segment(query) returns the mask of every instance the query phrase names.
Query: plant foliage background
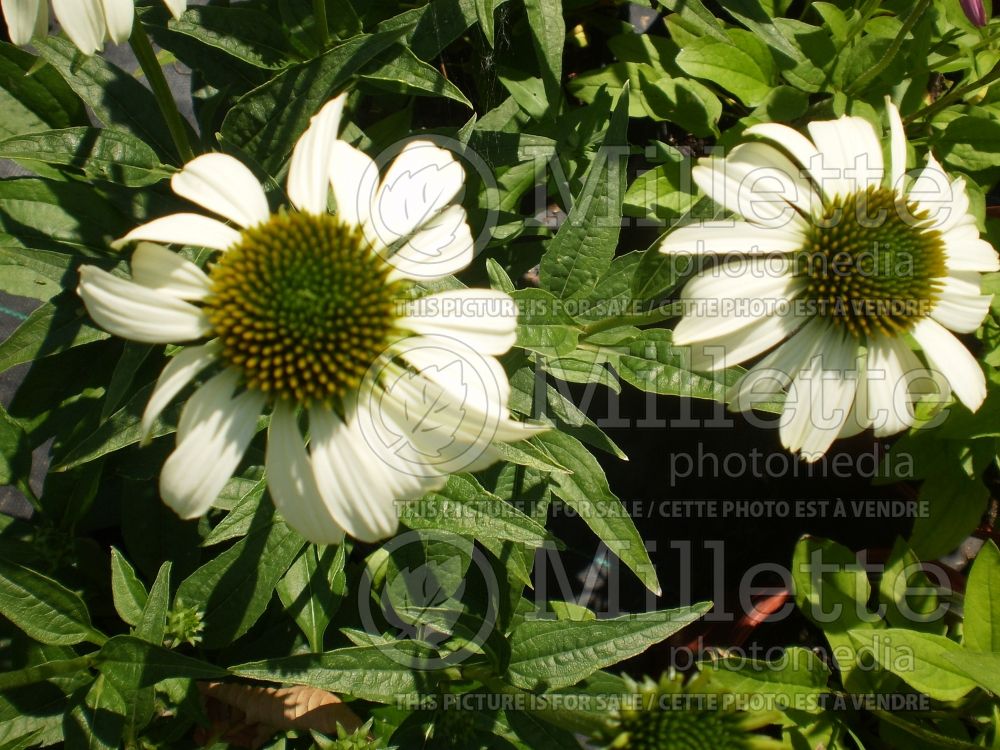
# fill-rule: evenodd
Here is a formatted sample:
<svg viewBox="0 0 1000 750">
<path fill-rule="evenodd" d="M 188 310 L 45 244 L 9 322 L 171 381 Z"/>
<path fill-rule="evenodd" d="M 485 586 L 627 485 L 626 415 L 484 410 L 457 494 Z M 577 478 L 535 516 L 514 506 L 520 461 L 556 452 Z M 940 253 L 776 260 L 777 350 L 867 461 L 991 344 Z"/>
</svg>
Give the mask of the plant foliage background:
<svg viewBox="0 0 1000 750">
<path fill-rule="evenodd" d="M 601 467 L 626 455 L 570 397 L 590 382 L 610 391 L 720 401 L 739 368 L 711 376 L 688 371 L 671 341 L 669 303 L 686 273 L 655 250 L 667 222 L 713 214 L 690 180 L 691 157 L 732 144 L 754 122 L 802 123 L 852 113 L 883 127 L 885 96 L 897 101 L 917 153 L 932 150 L 951 172 L 966 176 L 980 226 L 995 241 L 1000 226 L 988 207 L 1000 170 L 1000 38 L 997 25 L 974 26 L 957 0 L 665 0 L 644 9 L 588 0 L 245 1 L 192 6 L 176 21 L 158 1 L 136 9 L 164 64 L 189 67 L 195 117 L 190 136 L 198 152 L 218 150 L 241 157 L 278 195 L 294 143 L 326 100 L 349 91 L 345 139 L 373 155 L 417 131 L 449 137 L 479 159 L 463 201 L 473 227 L 491 226 L 489 241 L 460 283 L 506 290 L 523 305 L 516 347 L 505 359 L 515 413 L 551 423 L 552 430 L 510 449 L 506 462 L 476 475 L 459 475 L 402 516 L 407 544 L 311 546 L 282 522 L 266 493 L 259 445 L 206 518 L 182 523 L 158 498 L 155 481 L 176 431 L 176 407 L 160 420 L 152 444 L 139 447 L 139 418 L 166 356 L 162 348 L 122 342 L 91 324 L 75 291 L 80 263 L 127 269 L 127 258 L 109 244 L 143 221 L 184 208 L 168 187 L 182 160 L 142 72 L 82 54 L 63 36 L 37 37 L 29 50 L 0 42 L 0 157 L 17 163 L 23 175 L 0 181 L 0 289 L 31 301 L 31 312 L 0 345 L 0 372 L 21 382 L 0 413 L 0 482 L 20 489 L 32 506 L 30 517 L 0 517 L 0 748 L 253 746 L 288 747 L 577 748 L 581 737 L 608 744 L 621 726 L 583 700 L 631 693 L 616 666 L 697 622 L 711 604 L 677 600 Z M 900 477 L 930 509 L 893 546 L 881 575 L 869 577 L 849 548 L 814 536 L 801 539 L 794 552 L 794 600 L 818 642 L 837 650 L 837 659 L 821 658 L 792 642 L 781 665 L 707 659 L 700 668 L 714 694 L 764 697 L 768 738 L 794 748 L 1000 748 L 1000 553 L 991 541 L 948 591 L 922 580 L 919 563 L 947 555 L 979 526 L 996 483 L 1000 404 L 1000 307 L 994 306 L 975 343 L 990 383 L 989 399 L 975 415 L 954 404 L 942 425 L 903 436 L 890 449 L 913 456 L 913 474 Z M 587 546 L 546 529 L 553 507 L 570 507 L 649 592 L 669 591 L 650 612 L 607 618 L 570 601 L 538 602 L 531 584 L 535 550 Z M 280 685 L 303 689 L 289 702 L 307 713 L 340 697 L 352 709 L 316 726 L 274 710 Z M 895 713 L 851 696 L 924 695 L 928 710 Z M 532 698 L 528 702 L 457 711 L 445 696 Z M 934 611 L 941 600 L 948 614 L 927 624 L 900 613 Z M 353 739 L 337 738 L 336 720 L 355 726 L 371 719 Z M 831 622 L 812 615 L 836 603 L 846 612 Z M 44 481 L 32 481 L 32 467 L 45 463 Z"/>
</svg>

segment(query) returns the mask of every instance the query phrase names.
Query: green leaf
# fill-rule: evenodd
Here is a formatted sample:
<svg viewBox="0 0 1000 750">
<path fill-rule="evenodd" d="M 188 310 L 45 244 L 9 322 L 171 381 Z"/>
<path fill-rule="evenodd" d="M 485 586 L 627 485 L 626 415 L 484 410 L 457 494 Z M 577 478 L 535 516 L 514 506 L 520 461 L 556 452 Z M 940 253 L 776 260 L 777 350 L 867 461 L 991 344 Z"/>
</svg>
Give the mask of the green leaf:
<svg viewBox="0 0 1000 750">
<path fill-rule="evenodd" d="M 0 42 L 0 107 L 4 114 L 0 121 L 0 136 L 11 136 L 41 130 L 87 124 L 88 118 L 83 104 L 54 69 L 45 67 L 33 70 L 38 58 L 5 42 Z"/>
<path fill-rule="evenodd" d="M 964 621 L 963 642 L 965 646 L 976 651 L 1000 653 L 1000 551 L 992 540 L 987 540 L 978 554 L 970 572 L 967 584 L 964 605 Z"/>
<path fill-rule="evenodd" d="M 70 271 L 75 263 L 74 257 L 68 254 L 24 247 L 11 237 L 0 235 L 0 288 L 10 294 L 36 299 L 42 302 L 48 301 L 73 284 Z"/>
<path fill-rule="evenodd" d="M 804 616 L 823 631 L 833 650 L 836 664 L 844 675 L 843 680 L 848 690 L 854 690 L 856 682 L 866 683 L 870 676 L 862 670 L 858 671 L 855 645 L 850 632 L 864 628 L 874 629 L 884 627 L 884 623 L 866 607 L 872 590 L 864 569 L 850 550 L 833 542 L 806 536 L 796 545 L 792 566 L 792 576 L 796 604 Z"/>
<path fill-rule="evenodd" d="M 360 71 L 363 66 L 395 42 L 401 31 L 393 31 L 359 36 L 341 44 L 313 60 L 287 69 L 262 86 L 243 96 L 227 114 L 221 128 L 223 138 L 232 145 L 245 151 L 270 174 L 277 174 L 298 139 L 308 126 L 310 120 L 325 103 L 342 90 L 350 77 Z"/>
<path fill-rule="evenodd" d="M 127 707 L 124 697 L 103 675 L 99 675 L 88 689 L 78 691 L 77 695 L 78 699 L 66 716 L 64 723 L 67 750 L 78 748 L 116 750 L 120 747 L 125 727 Z"/>
<path fill-rule="evenodd" d="M 511 633 L 511 657 L 506 678 L 513 686 L 528 690 L 556 689 L 577 683 L 602 668 L 614 664 L 641 653 L 652 645 L 660 642 L 701 618 L 712 606 L 704 603 L 687 608 L 652 612 L 607 619 L 583 621 L 551 620 L 526 620 Z"/>
<path fill-rule="evenodd" d="M 975 652 L 968 649 L 947 649 L 943 655 L 945 661 L 970 679 L 974 680 L 978 685 L 989 691 L 994 695 L 1000 695 L 1000 654 Z"/>
<path fill-rule="evenodd" d="M 395 703 L 403 696 L 418 693 L 427 683 L 428 675 L 412 670 L 392 650 L 370 645 L 339 649 L 321 654 L 307 654 L 247 663 L 231 667 L 228 671 L 237 676 L 269 682 L 309 686 L 352 696 L 360 699 L 386 703 Z"/>
<path fill-rule="evenodd" d="M 551 431 L 537 436 L 536 440 L 551 452 L 557 461 L 569 469 L 572 474 L 557 474 L 552 476 L 553 492 L 577 512 L 594 532 L 638 577 L 649 590 L 660 595 L 660 588 L 655 569 L 633 520 L 619 500 L 611 491 L 603 470 L 590 452 L 577 439 L 557 431 Z"/>
<path fill-rule="evenodd" d="M 579 330 L 573 318 L 565 312 L 565 305 L 554 295 L 542 289 L 530 288 L 513 291 L 510 295 L 518 305 L 517 345 L 550 357 L 568 354 L 576 349 L 579 338 Z"/>
<path fill-rule="evenodd" d="M 359 78 L 394 92 L 424 96 L 444 97 L 459 102 L 472 109 L 473 105 L 457 86 L 447 79 L 436 68 L 417 58 L 409 48 L 396 44 L 380 56 L 377 60 L 365 67 Z"/>
<path fill-rule="evenodd" d="M 167 615 L 170 607 L 170 580 L 173 562 L 167 560 L 160 567 L 138 621 L 135 625 L 134 636 L 158 646 L 162 644 L 165 636 Z"/>
<path fill-rule="evenodd" d="M 267 502 L 257 508 L 262 520 L 247 536 L 216 557 L 210 560 L 180 584 L 175 599 L 178 606 L 190 606 L 203 610 L 205 627 L 202 644 L 207 648 L 219 648 L 227 645 L 247 631 L 264 612 L 278 583 L 303 547 L 304 540 L 275 516 L 273 506 Z"/>
<path fill-rule="evenodd" d="M 764 698 L 768 711 L 787 706 L 799 707 L 810 704 L 813 711 L 821 710 L 818 696 L 829 692 L 827 685 L 832 672 L 815 653 L 801 647 L 790 647 L 777 659 L 772 661 L 722 657 L 702 667 L 711 675 L 711 682 L 738 696 Z"/>
<path fill-rule="evenodd" d="M 859 649 L 863 648 L 885 669 L 896 675 L 913 688 L 936 700 L 947 701 L 958 701 L 977 687 L 976 682 L 968 677 L 947 658 L 951 654 L 961 653 L 963 647 L 943 636 L 900 629 L 870 630 L 850 630 L 850 635 Z"/>
<path fill-rule="evenodd" d="M 135 626 L 139 622 L 147 602 L 148 594 L 144 586 L 137 576 L 134 569 L 116 548 L 112 547 L 111 554 L 111 578 L 112 594 L 115 608 L 122 620 L 128 624 Z"/>
<path fill-rule="evenodd" d="M 524 0 L 533 42 L 548 100 L 553 110 L 557 112 L 561 99 L 562 61 L 566 32 L 563 14 L 562 0 Z"/>
<path fill-rule="evenodd" d="M 894 546 L 879 582 L 879 599 L 886 606 L 885 619 L 892 627 L 907 628 L 924 632 L 943 633 L 946 627 L 943 620 L 944 609 L 940 608 L 937 590 L 924 572 L 920 560 L 903 540 L 899 539 Z"/>
<path fill-rule="evenodd" d="M 224 496 L 229 492 L 237 492 L 237 498 L 231 510 L 226 516 L 205 538 L 202 544 L 208 546 L 246 535 L 252 527 L 255 519 L 260 520 L 258 509 L 263 499 L 264 492 L 267 486 L 265 478 L 255 481 L 239 478 L 233 478 L 227 484 L 220 496 Z"/>
<path fill-rule="evenodd" d="M 677 218 L 689 212 L 697 200 L 695 195 L 696 189 L 690 177 L 691 161 L 672 146 L 658 144 L 657 152 L 663 159 L 663 163 L 639 175 L 626 191 L 623 208 L 625 215 L 636 218 L 668 220 Z M 665 262 L 670 259 L 665 255 L 660 254 Z"/>
<path fill-rule="evenodd" d="M 639 82 L 638 91 L 645 114 L 654 119 L 672 122 L 699 137 L 719 136 L 718 123 L 722 114 L 722 103 L 712 91 L 696 80 L 679 77 L 656 78 L 650 76 L 646 70 L 640 67 L 637 73 Z"/>
<path fill-rule="evenodd" d="M 475 0 L 476 13 L 481 29 L 491 49 L 494 45 L 494 19 L 496 3 L 495 0 Z"/>
<path fill-rule="evenodd" d="M 22 480 L 27 479 L 31 471 L 32 458 L 30 445 L 23 429 L 7 412 L 0 404 L 0 486 L 15 484 Z"/>
<path fill-rule="evenodd" d="M 975 172 L 1000 166 L 1000 121 L 987 117 L 962 115 L 949 122 L 941 134 L 933 139 L 934 151 L 948 165 L 966 171 Z"/>
<path fill-rule="evenodd" d="M 10 672 L 0 673 L 0 690 L 5 692 L 21 687 L 53 679 L 63 678 L 76 674 L 86 674 L 93 661 L 90 656 L 81 657 L 51 661 Z"/>
<path fill-rule="evenodd" d="M 344 571 L 346 552 L 343 544 L 336 547 L 320 547 L 309 543 L 276 586 L 277 593 L 286 611 L 293 617 L 308 640 L 311 651 L 322 652 L 324 634 L 346 593 L 346 575 Z"/>
<path fill-rule="evenodd" d="M 452 475 L 445 487 L 401 508 L 401 521 L 412 529 L 439 529 L 467 536 L 479 540 L 511 541 L 537 547 L 553 539 L 543 526 L 514 507 L 482 488 L 471 475 Z"/>
<path fill-rule="evenodd" d="M 158 154 L 176 156 L 172 140 L 152 92 L 135 78 L 106 60 L 101 55 L 87 56 L 80 54 L 74 44 L 67 39 L 57 36 L 35 37 L 33 43 L 45 60 L 57 71 L 84 102 L 91 108 L 98 119 L 106 126 L 116 126 L 130 132 L 156 149 Z"/>
<path fill-rule="evenodd" d="M 287 66 L 296 56 L 288 45 L 279 25 L 275 24 L 273 17 L 264 11 L 238 7 L 190 7 L 179 20 L 172 20 L 167 24 L 170 30 L 194 38 L 203 43 L 256 67 L 274 70 Z"/>
<path fill-rule="evenodd" d="M 80 597 L 54 580 L 18 564 L 0 560 L 0 613 L 35 640 L 48 645 L 72 645 L 87 641 L 101 643 L 104 639 L 92 626 L 86 605 Z"/>
<path fill-rule="evenodd" d="M 126 696 L 138 690 L 172 678 L 185 678 L 205 680 L 214 680 L 229 676 L 229 672 L 224 668 L 180 654 L 131 636 L 120 635 L 112 638 L 103 646 L 98 656 L 99 667 L 110 683 Z"/>
<path fill-rule="evenodd" d="M 626 170 L 621 158 L 627 154 L 628 93 L 626 88 L 617 103 L 601 146 L 584 175 L 583 186 L 554 238 L 549 243 L 541 260 L 540 273 L 543 287 L 561 299 L 584 296 L 591 292 L 610 265 L 616 249 L 621 228 L 621 207 L 625 192 Z"/>
<path fill-rule="evenodd" d="M 676 59 L 676 64 L 691 76 L 713 82 L 737 96 L 746 105 L 755 106 L 765 100 L 773 88 L 768 71 L 761 69 L 760 63 L 749 54 L 730 43 L 724 43 L 709 37 L 704 37 L 685 47 Z"/>
<path fill-rule="evenodd" d="M 920 514 L 915 520 L 909 541 L 910 545 L 921 559 L 934 559 L 948 554 L 958 547 L 977 527 L 988 505 L 989 489 L 977 478 L 972 478 L 958 465 L 947 463 L 924 480 L 919 492 L 919 501 L 926 502 L 929 512 Z"/>
<path fill-rule="evenodd" d="M 114 128 L 75 127 L 57 130 L 47 130 L 20 135 L 0 141 L 0 158 L 13 159 L 30 168 L 33 163 L 72 167 L 78 169 L 90 179 L 106 181 L 133 187 L 147 186 L 169 177 L 173 170 L 161 164 L 156 152 L 145 143 L 127 132 Z"/>
</svg>

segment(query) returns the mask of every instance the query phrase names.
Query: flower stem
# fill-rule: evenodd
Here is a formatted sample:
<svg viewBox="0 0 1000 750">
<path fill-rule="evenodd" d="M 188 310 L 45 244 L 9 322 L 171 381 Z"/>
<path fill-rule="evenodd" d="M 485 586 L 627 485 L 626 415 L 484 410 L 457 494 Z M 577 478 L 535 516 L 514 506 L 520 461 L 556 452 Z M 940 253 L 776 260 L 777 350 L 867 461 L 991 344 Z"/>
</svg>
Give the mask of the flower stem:
<svg viewBox="0 0 1000 750">
<path fill-rule="evenodd" d="M 137 15 L 129 42 L 143 72 L 148 79 L 182 164 L 194 159 L 194 152 L 190 143 L 186 124 L 177 107 L 176 103 L 142 22 Z"/>
<path fill-rule="evenodd" d="M 630 325 L 647 325 L 665 321 L 681 314 L 674 306 L 668 304 L 639 315 L 616 316 L 599 320 L 584 326 L 583 331 L 585 336 L 619 327 Z"/>
<path fill-rule="evenodd" d="M 320 40 L 321 46 L 325 49 L 329 41 L 329 30 L 327 13 L 326 0 L 313 0 L 315 18 Z"/>
<path fill-rule="evenodd" d="M 918 0 L 907 17 L 892 43 L 877 64 L 857 79 L 848 88 L 846 92 L 849 95 L 854 95 L 878 77 L 891 63 L 898 53 L 907 35 L 927 9 L 930 4 L 931 0 Z"/>
</svg>

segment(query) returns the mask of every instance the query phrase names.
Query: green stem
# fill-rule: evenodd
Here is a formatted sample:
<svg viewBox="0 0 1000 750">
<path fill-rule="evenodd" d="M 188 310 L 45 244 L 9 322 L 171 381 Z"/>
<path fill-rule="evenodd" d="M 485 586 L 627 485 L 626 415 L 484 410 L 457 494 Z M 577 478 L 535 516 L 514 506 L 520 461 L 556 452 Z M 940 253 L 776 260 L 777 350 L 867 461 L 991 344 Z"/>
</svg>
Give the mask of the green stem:
<svg viewBox="0 0 1000 750">
<path fill-rule="evenodd" d="M 957 52 L 934 63 L 934 69 L 939 69 L 967 55 L 978 51 L 984 47 L 988 47 L 991 43 L 1000 39 L 1000 32 L 989 36 L 984 36 L 981 41 L 970 47 Z"/>
<path fill-rule="evenodd" d="M 321 46 L 325 49 L 329 41 L 329 29 L 327 13 L 326 0 L 313 0 L 314 12 L 316 23 L 319 34 Z"/>
<path fill-rule="evenodd" d="M 129 42 L 143 72 L 148 79 L 177 151 L 182 164 L 191 160 L 195 155 L 189 140 L 186 124 L 178 109 L 174 98 L 141 20 L 136 16 L 133 29 Z"/>
<path fill-rule="evenodd" d="M 0 673 L 0 686 L 4 690 L 8 690 L 45 681 L 55 677 L 62 677 L 72 675 L 87 670 L 97 661 L 93 654 L 71 659 L 54 661 L 12 672 Z"/>
<path fill-rule="evenodd" d="M 854 95 L 878 77 L 891 63 L 898 53 L 907 35 L 930 5 L 931 0 L 918 0 L 904 22 L 889 48 L 876 65 L 856 80 L 845 92 L 849 95 Z"/>
<path fill-rule="evenodd" d="M 905 123 L 910 123 L 917 119 L 927 119 L 949 106 L 955 101 L 995 81 L 1000 79 L 1000 61 L 984 77 L 965 85 L 953 88 L 933 103 L 904 119 Z"/>
</svg>

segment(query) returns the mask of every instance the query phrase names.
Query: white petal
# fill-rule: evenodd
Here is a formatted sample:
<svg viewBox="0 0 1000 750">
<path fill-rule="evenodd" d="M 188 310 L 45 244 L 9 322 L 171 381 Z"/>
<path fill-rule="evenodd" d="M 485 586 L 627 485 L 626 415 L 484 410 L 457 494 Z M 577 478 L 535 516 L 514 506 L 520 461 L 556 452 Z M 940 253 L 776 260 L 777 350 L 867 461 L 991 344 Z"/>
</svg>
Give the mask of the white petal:
<svg viewBox="0 0 1000 750">
<path fill-rule="evenodd" d="M 986 385 L 984 373 L 976 360 L 958 339 L 939 324 L 930 318 L 923 318 L 912 330 L 912 335 L 918 341 L 929 364 L 944 375 L 959 400 L 972 411 L 976 411 L 986 397 Z"/>
<path fill-rule="evenodd" d="M 155 421 L 175 396 L 203 370 L 215 361 L 221 348 L 216 340 L 203 345 L 187 347 L 171 358 L 159 377 L 142 416 L 141 426 L 142 440 L 146 441 Z"/>
<path fill-rule="evenodd" d="M 182 170 L 173 176 L 171 185 L 175 193 L 243 227 L 250 227 L 267 221 L 270 216 L 270 212 L 265 194 L 258 180 L 243 163 L 231 156 L 220 153 L 209 153 L 197 157 L 185 165 Z"/>
<path fill-rule="evenodd" d="M 857 376 L 856 396 L 845 421 L 836 439 L 846 439 L 860 434 L 872 426 L 868 394 L 868 380 L 867 376 L 869 360 L 867 350 L 863 347 L 859 347 L 857 361 L 855 369 Z"/>
<path fill-rule="evenodd" d="M 120 337 L 144 343 L 178 343 L 203 338 L 211 329 L 208 321 L 199 308 L 170 295 L 115 276 L 94 266 L 81 266 L 78 291 L 94 321 L 105 330 Z"/>
<path fill-rule="evenodd" d="M 310 453 L 314 476 L 327 507 L 340 526 L 351 536 L 366 542 L 375 542 L 393 535 L 398 527 L 398 514 L 395 503 L 401 496 L 397 494 L 398 480 L 390 466 L 372 452 L 364 437 L 330 410 L 318 408 L 310 410 L 310 424 L 311 434 Z"/>
<path fill-rule="evenodd" d="M 16 45 L 23 46 L 29 44 L 34 34 L 43 35 L 47 29 L 47 0 L 0 0 L 0 3 L 11 41 Z"/>
<path fill-rule="evenodd" d="M 734 332 L 691 345 L 691 369 L 702 371 L 713 371 L 727 368 L 758 356 L 790 336 L 807 321 L 806 317 L 795 314 L 794 304 L 787 311 L 756 319 L 749 325 Z"/>
<path fill-rule="evenodd" d="M 245 391 L 236 397 L 232 396 L 239 376 L 228 370 L 215 377 L 195 392 L 184 407 L 177 435 L 178 446 L 165 462 L 160 475 L 160 490 L 163 500 L 183 519 L 195 518 L 207 512 L 237 468 L 247 447 L 255 435 L 257 422 L 266 399 L 258 391 Z"/>
<path fill-rule="evenodd" d="M 992 295 L 980 295 L 980 278 L 978 273 L 970 272 L 957 272 L 941 280 L 943 285 L 938 302 L 931 312 L 931 316 L 948 329 L 960 333 L 970 333 L 977 330 L 990 310 Z"/>
<path fill-rule="evenodd" d="M 131 258 L 133 279 L 141 285 L 164 292 L 184 300 L 202 300 L 210 291 L 211 285 L 208 277 L 198 266 L 161 245 L 142 241 Z"/>
<path fill-rule="evenodd" d="M 336 209 L 339 217 L 348 224 L 362 225 L 368 222 L 379 180 L 378 168 L 374 161 L 363 152 L 344 142 L 338 140 L 332 144 L 329 166 L 329 179 L 337 205 Z"/>
<path fill-rule="evenodd" d="M 973 221 L 969 220 L 953 227 L 943 235 L 947 259 L 947 266 L 950 271 L 961 271 L 994 272 L 1000 270 L 1000 259 L 994 247 L 988 242 L 980 237 L 978 228 Z"/>
<path fill-rule="evenodd" d="M 681 299 L 684 305 L 684 317 L 674 329 L 673 342 L 681 346 L 710 340 L 731 334 L 779 311 L 804 288 L 807 281 L 791 273 L 791 262 L 784 258 L 764 258 L 751 257 L 731 260 L 715 266 L 692 279 L 682 290 Z"/>
<path fill-rule="evenodd" d="M 305 446 L 305 440 L 299 429 L 295 412 L 285 399 L 278 401 L 272 414 L 269 427 L 265 459 L 269 491 L 276 507 L 288 525 L 308 540 L 316 544 L 338 544 L 344 539 L 344 531 L 329 512 L 317 485 Z"/>
<path fill-rule="evenodd" d="M 969 201 L 965 186 L 965 181 L 961 178 L 951 181 L 933 155 L 929 153 L 926 167 L 918 173 L 909 189 L 908 199 L 916 203 L 918 215 L 926 212 L 927 218 L 923 220 L 928 227 L 945 233 L 969 219 Z"/>
<path fill-rule="evenodd" d="M 134 0 L 102 0 L 103 9 L 108 35 L 114 43 L 119 44 L 128 41 L 132 31 L 133 20 L 135 16 Z"/>
<path fill-rule="evenodd" d="M 406 314 L 398 322 L 399 326 L 418 334 L 447 336 L 461 340 L 483 354 L 496 355 L 506 353 L 516 340 L 517 306 L 510 296 L 498 290 L 482 289 L 460 289 L 444 291 L 415 300 L 408 305 Z"/>
<path fill-rule="evenodd" d="M 807 324 L 786 342 L 765 357 L 730 388 L 727 398 L 730 407 L 738 411 L 748 411 L 758 402 L 770 400 L 789 386 L 802 367 L 806 365 L 815 350 L 817 343 L 828 330 L 828 323 L 824 320 L 817 318 Z"/>
<path fill-rule="evenodd" d="M 468 224 L 465 210 L 459 205 L 451 205 L 426 224 L 386 260 L 394 268 L 389 280 L 405 279 L 434 280 L 457 272 L 467 267 L 474 257 L 474 241 Z"/>
<path fill-rule="evenodd" d="M 424 140 L 416 140 L 408 143 L 392 163 L 378 188 L 366 234 L 375 247 L 390 245 L 424 225 L 453 200 L 464 184 L 464 171 L 451 152 Z"/>
<path fill-rule="evenodd" d="M 241 236 L 238 231 L 214 219 L 193 213 L 179 213 L 157 219 L 136 228 L 119 240 L 112 243 L 112 247 L 118 249 L 134 241 L 143 240 L 188 246 L 204 247 L 209 249 L 224 250 L 240 242 Z"/>
<path fill-rule="evenodd" d="M 164 0 L 165 3 L 172 15 L 175 19 L 179 19 L 186 9 L 187 4 L 187 0 Z"/>
<path fill-rule="evenodd" d="M 698 166 L 693 169 L 692 176 L 698 185 L 712 200 L 753 223 L 780 228 L 792 224 L 802 225 L 801 218 L 795 209 L 809 216 L 820 204 L 820 200 L 808 179 L 801 174 L 801 169 L 779 151 L 768 144 L 753 142 L 737 145 L 725 159 L 712 158 L 700 160 Z"/>
<path fill-rule="evenodd" d="M 793 379 L 785 404 L 781 420 L 780 433 L 783 445 L 792 452 L 801 452 L 805 461 L 815 461 L 824 454 L 840 433 L 848 417 L 857 392 L 857 343 L 855 339 L 831 326 L 819 340 L 807 363 Z"/>
<path fill-rule="evenodd" d="M 672 231 L 664 240 L 660 248 L 662 253 L 683 253 L 692 254 L 715 253 L 748 253 L 793 252 L 802 248 L 804 238 L 803 233 L 796 227 L 763 227 L 746 222 L 725 220 L 716 222 L 702 222 L 681 227 Z"/>
<path fill-rule="evenodd" d="M 73 43 L 87 56 L 102 50 L 107 31 L 101 0 L 52 0 L 53 11 L 63 30 Z"/>
<path fill-rule="evenodd" d="M 918 359 L 900 338 L 880 335 L 870 338 L 865 380 L 868 412 L 866 416 L 869 423 L 874 425 L 876 437 L 885 437 L 908 429 L 914 422 L 913 402 L 910 393 L 910 383 L 925 371 Z"/>
<path fill-rule="evenodd" d="M 903 123 L 896 106 L 887 95 L 886 100 L 886 106 L 890 128 L 891 171 L 890 176 L 890 188 L 900 192 L 904 190 L 903 181 L 906 173 L 907 147 L 907 140 Z"/>
<path fill-rule="evenodd" d="M 880 141 L 871 124 L 862 118 L 845 116 L 833 121 L 813 121 L 807 126 L 813 141 L 822 155 L 820 167 L 811 166 L 810 172 L 821 187 L 823 194 L 829 198 L 837 196 L 844 197 L 860 189 L 880 186 L 884 178 L 884 166 Z"/>
<path fill-rule="evenodd" d="M 801 133 L 785 125 L 774 123 L 761 123 L 746 129 L 745 134 L 759 137 L 769 141 L 790 154 L 795 161 L 804 169 L 811 173 L 811 168 L 820 166 L 822 162 L 822 155 L 814 143 Z"/>
<path fill-rule="evenodd" d="M 311 119 L 310 125 L 296 143 L 291 159 L 287 185 L 287 191 L 293 205 L 302 211 L 318 215 L 327 213 L 333 147 L 336 142 L 346 95 L 342 94 L 329 102 Z"/>
</svg>

